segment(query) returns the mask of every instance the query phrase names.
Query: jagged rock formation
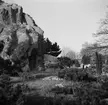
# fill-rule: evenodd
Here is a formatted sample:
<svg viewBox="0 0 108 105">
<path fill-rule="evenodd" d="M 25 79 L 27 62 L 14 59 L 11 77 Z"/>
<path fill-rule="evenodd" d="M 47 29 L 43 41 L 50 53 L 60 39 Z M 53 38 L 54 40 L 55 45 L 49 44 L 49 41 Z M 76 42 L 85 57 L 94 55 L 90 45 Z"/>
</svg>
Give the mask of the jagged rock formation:
<svg viewBox="0 0 108 105">
<path fill-rule="evenodd" d="M 23 12 L 23 8 L 22 7 L 17 5 L 18 4 L 12 4 L 4 3 L 0 5 L 0 66 L 2 66 L 6 67 L 6 65 L 13 66 L 20 65 L 21 68 L 31 69 L 31 70 L 35 69 L 38 65 L 43 65 L 43 35 L 44 31 L 39 27 L 35 24 L 34 20 L 27 14 Z M 6 64 L 8 60 L 9 64 Z"/>
</svg>

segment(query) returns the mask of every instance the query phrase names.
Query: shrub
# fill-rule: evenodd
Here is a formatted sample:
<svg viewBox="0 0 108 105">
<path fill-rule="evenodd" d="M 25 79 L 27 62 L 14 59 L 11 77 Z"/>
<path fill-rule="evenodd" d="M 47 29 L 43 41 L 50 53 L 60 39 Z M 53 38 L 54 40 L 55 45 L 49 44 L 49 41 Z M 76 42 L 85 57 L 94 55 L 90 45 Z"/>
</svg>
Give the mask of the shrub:
<svg viewBox="0 0 108 105">
<path fill-rule="evenodd" d="M 1 74 L 0 81 L 0 105 L 23 105 L 25 101 L 24 90 L 26 90 L 22 88 L 25 87 L 23 85 L 19 85 L 15 86 L 10 82 L 10 77 L 8 75 L 4 74 L 2 76 Z"/>
<path fill-rule="evenodd" d="M 106 75 L 99 75 L 101 76 L 97 77 L 99 83 L 101 83 L 101 86 L 104 91 L 108 91 L 108 76 Z"/>
<path fill-rule="evenodd" d="M 102 89 L 102 84 L 98 82 L 99 83 L 95 82 L 93 82 L 87 83 L 89 82 L 84 82 L 80 81 L 82 82 L 75 82 L 71 85 L 69 86 L 59 87 L 55 87 L 50 91 L 56 93 L 56 97 L 60 97 L 59 98 L 60 99 L 61 96 L 62 98 L 63 99 L 58 101 L 61 103 L 59 105 L 60 105 L 64 104 L 62 105 L 103 105 L 102 102 L 102 100 L 108 98 L 104 96 L 108 96 L 108 94 L 106 94 L 106 90 L 105 92 L 103 88 Z M 57 101 L 57 98 L 54 98 L 55 101 L 56 103 Z M 58 105 L 58 104 L 57 103 L 54 105 Z M 107 105 L 106 103 L 105 105 Z"/>
<path fill-rule="evenodd" d="M 99 87 L 94 87 L 92 83 L 87 83 L 81 82 L 83 83 L 76 83 L 73 85 L 73 89 L 74 97 L 75 98 L 77 102 L 79 102 L 80 105 L 100 105 L 101 96 L 102 92 L 102 89 L 101 91 Z"/>
<path fill-rule="evenodd" d="M 60 78 L 64 78 L 66 73 L 66 70 L 64 68 L 62 71 L 61 69 L 58 73 L 58 77 Z"/>
<path fill-rule="evenodd" d="M 70 68 L 72 69 L 65 69 L 58 72 L 58 76 L 59 78 L 63 78 L 67 80 L 80 81 L 84 81 L 88 82 L 97 81 L 97 80 L 98 79 L 93 76 L 87 73 L 87 71 L 85 70 L 74 68 Z"/>
<path fill-rule="evenodd" d="M 104 73 L 108 73 L 108 65 L 104 65 L 102 69 L 102 70 Z"/>
<path fill-rule="evenodd" d="M 59 63 L 59 67 L 62 68 L 69 67 L 73 65 L 73 61 L 69 58 L 67 57 L 60 57 L 59 59 L 58 57 Z"/>
</svg>

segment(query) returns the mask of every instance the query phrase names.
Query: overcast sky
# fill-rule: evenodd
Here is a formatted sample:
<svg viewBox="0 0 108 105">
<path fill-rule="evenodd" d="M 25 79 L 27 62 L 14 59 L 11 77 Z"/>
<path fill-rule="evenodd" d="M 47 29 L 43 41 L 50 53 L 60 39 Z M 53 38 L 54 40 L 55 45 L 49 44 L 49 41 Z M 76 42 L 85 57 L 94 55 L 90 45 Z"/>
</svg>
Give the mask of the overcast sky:
<svg viewBox="0 0 108 105">
<path fill-rule="evenodd" d="M 44 31 L 44 36 L 49 38 L 52 42 L 57 42 L 60 46 L 61 48 L 66 47 L 68 47 L 75 51 L 80 51 L 81 48 L 83 43 L 86 41 L 92 42 L 93 40 L 92 33 L 96 32 L 96 29 L 97 31 L 99 25 L 98 23 L 101 18 L 105 17 L 105 12 L 108 10 L 106 6 L 108 5 L 108 0 L 12 0 L 16 3 L 22 6 L 25 12 L 31 15 L 35 21 L 37 25 L 41 27 Z M 6 0 L 9 1 L 11 0 Z"/>
</svg>

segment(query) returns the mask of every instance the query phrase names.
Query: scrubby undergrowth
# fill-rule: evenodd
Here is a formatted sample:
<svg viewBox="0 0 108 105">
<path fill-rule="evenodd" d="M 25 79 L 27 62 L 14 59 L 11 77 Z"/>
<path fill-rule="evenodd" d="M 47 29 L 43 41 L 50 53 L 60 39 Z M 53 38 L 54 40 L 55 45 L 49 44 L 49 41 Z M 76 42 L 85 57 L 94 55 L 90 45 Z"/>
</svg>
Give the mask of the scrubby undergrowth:
<svg viewBox="0 0 108 105">
<path fill-rule="evenodd" d="M 69 69 L 59 70 L 58 69 L 58 74 L 53 71 L 53 73 L 51 73 L 51 71 L 40 72 L 36 73 L 39 77 L 34 76 L 34 78 L 26 78 L 24 77 L 30 76 L 28 72 L 28 74 L 24 76 L 22 72 L 22 76 L 20 75 L 23 79 L 23 82 L 20 82 L 18 86 L 19 87 L 12 88 L 8 88 L 7 87 L 8 91 L 7 94 L 10 94 L 9 91 L 10 93 L 9 89 L 11 89 L 11 98 L 9 98 L 9 100 L 15 103 L 19 103 L 18 105 L 20 105 L 19 101 L 20 99 L 23 105 L 37 105 L 35 104 L 43 105 L 108 105 L 107 103 L 108 95 L 108 76 L 106 75 L 97 75 L 95 71 L 91 70 L 90 68 L 86 69 L 68 68 Z M 58 80 L 56 79 L 44 79 L 47 77 L 57 77 L 58 75 Z M 34 71 L 33 74 L 31 73 L 31 77 L 36 74 L 35 73 Z M 22 86 L 25 85 L 28 87 L 24 88 L 24 86 Z M 10 84 L 12 83 L 7 82 L 5 84 L 9 83 Z M 15 98 L 15 101 L 12 100 Z M 9 104 L 7 105 L 11 105 L 13 104 Z M 6 85 L 9 86 L 11 85 Z M 7 91 L 7 90 L 3 90 L 6 91 Z M 10 81 L 9 79 L 8 81 Z M 20 84 L 24 84 L 22 85 Z M 5 89 L 4 87 L 3 89 Z"/>
<path fill-rule="evenodd" d="M 96 73 L 90 72 L 89 73 L 90 69 L 82 70 L 83 69 L 70 68 L 72 69 L 67 69 L 59 72 L 58 75 L 60 78 L 63 78 L 63 80 L 42 80 L 42 79 L 32 82 L 34 83 L 29 82 L 28 84 L 29 86 L 34 85 L 30 88 L 34 89 L 32 93 L 27 96 L 27 101 L 26 105 L 33 105 L 37 104 L 44 105 L 108 105 L 107 103 L 108 93 L 108 76 L 98 75 L 97 77 Z M 64 73 L 62 77 L 59 76 L 62 75 L 59 73 L 63 72 Z"/>
</svg>

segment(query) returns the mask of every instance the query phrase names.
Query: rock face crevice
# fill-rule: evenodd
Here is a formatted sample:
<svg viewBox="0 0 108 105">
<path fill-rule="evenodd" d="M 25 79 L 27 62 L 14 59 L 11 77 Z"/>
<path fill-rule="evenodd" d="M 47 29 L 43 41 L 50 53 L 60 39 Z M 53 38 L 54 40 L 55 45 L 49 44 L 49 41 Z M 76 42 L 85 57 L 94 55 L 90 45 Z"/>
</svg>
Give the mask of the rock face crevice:
<svg viewBox="0 0 108 105">
<path fill-rule="evenodd" d="M 22 7 L 17 5 L 18 4 L 11 4 L 3 3 L 0 7 L 0 56 L 1 62 L 9 61 L 10 66 L 20 65 L 20 66 L 22 69 L 26 67 L 29 67 L 26 69 L 33 70 L 37 68 L 37 66 L 43 66 L 43 46 L 43 34 L 44 32 L 41 28 L 37 26 L 34 20 L 27 14 L 23 12 L 23 8 Z"/>
</svg>

